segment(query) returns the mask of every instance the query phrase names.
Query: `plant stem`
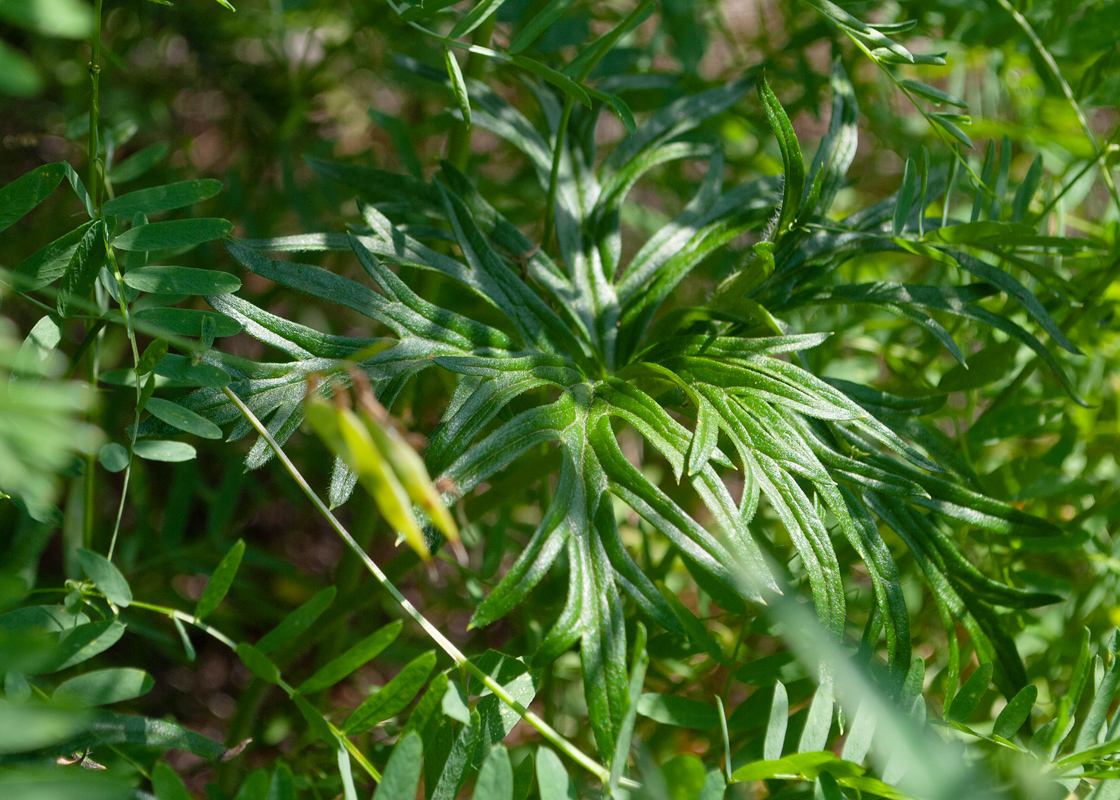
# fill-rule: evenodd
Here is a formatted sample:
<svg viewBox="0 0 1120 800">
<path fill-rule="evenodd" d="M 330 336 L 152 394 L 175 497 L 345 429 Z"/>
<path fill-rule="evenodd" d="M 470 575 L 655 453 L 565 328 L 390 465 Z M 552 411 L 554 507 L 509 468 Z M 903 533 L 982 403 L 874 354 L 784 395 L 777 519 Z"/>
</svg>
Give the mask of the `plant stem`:
<svg viewBox="0 0 1120 800">
<path fill-rule="evenodd" d="M 277 442 L 248 406 L 227 386 L 222 391 L 235 405 L 246 419 L 264 440 L 319 513 L 345 542 L 382 587 L 452 660 L 456 666 L 481 682 L 556 748 L 606 783 L 610 778 L 610 770 L 587 755 L 552 728 L 549 724 L 515 700 L 503 686 L 475 665 L 404 597 L 367 553 L 363 550 L 311 487 Z M 638 783 L 624 779 L 622 784 L 637 789 Z"/>
<path fill-rule="evenodd" d="M 94 11 L 94 29 L 91 39 L 91 60 L 89 66 L 91 85 L 91 94 L 89 110 L 88 169 L 88 190 L 91 201 L 96 212 L 100 215 L 100 181 L 98 163 L 99 139 L 98 133 L 99 121 L 99 87 L 101 40 L 102 0 L 95 0 Z"/>
<path fill-rule="evenodd" d="M 95 214 L 100 215 L 100 203 L 98 159 L 99 141 L 98 133 L 99 119 L 99 94 L 102 0 L 95 0 L 94 11 L 94 29 L 90 39 L 91 55 L 89 66 L 91 89 L 89 109 L 88 160 L 88 192 Z M 83 548 L 92 548 L 96 489 L 96 456 L 90 455 L 85 458 L 82 531 Z M 98 369 L 97 358 L 98 344 L 94 340 L 87 362 L 87 379 L 91 386 L 96 386 Z M 87 336 L 97 336 L 94 332 L 96 324 L 86 323 Z"/>
<path fill-rule="evenodd" d="M 104 244 L 116 283 L 119 297 L 119 305 L 125 322 L 127 335 L 130 343 L 133 358 L 136 381 L 137 404 L 135 410 L 128 452 L 128 462 L 124 471 L 122 491 L 109 547 L 106 558 L 111 561 L 114 553 L 129 487 L 134 449 L 138 433 L 141 412 L 140 403 L 143 392 L 139 371 L 140 355 L 135 332 L 125 293 L 126 289 L 121 271 L 107 239 Z"/>
<path fill-rule="evenodd" d="M 173 608 L 133 600 L 131 606 L 159 613 L 197 627 L 235 652 L 237 651 L 238 643 L 217 629 L 203 622 L 193 615 Z M 324 721 L 332 732 L 359 764 L 376 782 L 380 783 L 382 775 L 333 723 L 324 717 Z M 296 690 L 280 678 L 276 684 L 291 697 L 297 694 Z"/>
</svg>

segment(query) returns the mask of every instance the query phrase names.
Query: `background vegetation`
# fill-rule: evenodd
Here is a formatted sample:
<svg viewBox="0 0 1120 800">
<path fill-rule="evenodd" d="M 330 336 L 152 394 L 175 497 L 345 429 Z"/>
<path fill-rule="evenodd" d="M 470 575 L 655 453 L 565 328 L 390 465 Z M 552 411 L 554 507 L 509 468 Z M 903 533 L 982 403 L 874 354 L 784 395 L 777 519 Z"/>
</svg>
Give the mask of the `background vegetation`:
<svg viewBox="0 0 1120 800">
<path fill-rule="evenodd" d="M 1116 108 L 1120 93 L 1120 6 L 1107 2 L 639 2 L 547 0 L 223 4 L 0 0 L 0 549 L 0 797 L 217 798 L 408 798 L 745 797 L 1120 797 L 1117 637 L 1118 399 Z"/>
</svg>

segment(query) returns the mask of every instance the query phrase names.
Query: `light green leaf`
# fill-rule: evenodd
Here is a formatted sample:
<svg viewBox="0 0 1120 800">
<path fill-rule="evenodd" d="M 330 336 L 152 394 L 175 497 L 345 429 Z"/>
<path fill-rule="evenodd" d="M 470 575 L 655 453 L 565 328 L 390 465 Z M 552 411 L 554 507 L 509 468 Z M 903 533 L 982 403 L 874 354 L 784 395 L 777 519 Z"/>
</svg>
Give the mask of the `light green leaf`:
<svg viewBox="0 0 1120 800">
<path fill-rule="evenodd" d="M 45 706 L 5 702 L 0 705 L 0 754 L 7 754 L 27 752 L 64 742 L 82 731 L 89 719 L 87 714 L 66 709 L 51 708 Z"/>
<path fill-rule="evenodd" d="M 141 440 L 136 442 L 133 449 L 134 455 L 149 461 L 168 462 L 173 463 L 192 460 L 197 456 L 195 448 L 187 443 L 169 440 Z"/>
<path fill-rule="evenodd" d="M 42 90 L 43 82 L 39 73 L 33 63 L 22 54 L 0 41 L 0 95 L 4 94 L 20 97 L 27 97 L 36 95 Z"/>
<path fill-rule="evenodd" d="M 483 763 L 475 787 L 474 800 L 512 800 L 513 790 L 513 772 L 508 752 L 504 746 L 498 745 L 492 750 Z"/>
<path fill-rule="evenodd" d="M 239 538 L 225 555 L 219 563 L 207 584 L 196 606 L 194 614 L 197 619 L 203 619 L 211 614 L 219 605 L 229 590 L 238 570 L 245 548 L 245 542 Z"/>
<path fill-rule="evenodd" d="M 923 98 L 938 105 L 946 104 L 963 108 L 968 108 L 968 104 L 959 98 L 934 87 L 915 80 L 904 79 L 900 81 L 901 85 Z"/>
<path fill-rule="evenodd" d="M 469 723 L 471 713 L 462 689 L 457 683 L 451 683 L 445 693 L 441 702 L 441 708 L 444 714 L 453 719 L 464 724 Z"/>
<path fill-rule="evenodd" d="M 74 39 L 80 39 L 89 35 L 93 29 L 93 15 L 88 4 L 75 0 L 7 0 L 0 3 L 0 18 L 17 25 L 45 36 Z"/>
<path fill-rule="evenodd" d="M 536 769 L 537 781 L 541 800 L 576 800 L 576 794 L 567 771 L 557 755 L 551 749 L 542 746 L 537 750 Z"/>
<path fill-rule="evenodd" d="M 112 240 L 112 246 L 117 249 L 128 251 L 145 251 L 166 250 L 192 247 L 198 244 L 222 238 L 230 234 L 233 229 L 233 225 L 224 219 L 212 218 L 200 218 L 151 223 L 129 230 Z"/>
<path fill-rule="evenodd" d="M 148 693 L 154 685 L 154 679 L 143 670 L 131 668 L 111 668 L 89 672 L 66 681 L 59 685 L 52 696 L 53 701 L 77 707 L 95 707 L 133 699 Z"/>
<path fill-rule="evenodd" d="M 117 443 L 108 443 L 101 448 L 98 455 L 99 461 L 106 470 L 112 473 L 122 472 L 127 466 L 129 459 L 128 452 L 125 447 Z"/>
<path fill-rule="evenodd" d="M 343 800 L 358 800 L 356 788 L 354 784 L 349 752 L 344 742 L 339 738 L 336 754 L 338 766 L 343 788 Z"/>
<path fill-rule="evenodd" d="M 638 714 L 666 724 L 701 730 L 710 730 L 719 724 L 718 711 L 713 707 L 698 701 L 672 694 L 647 694 L 642 695 L 638 703 Z"/>
<path fill-rule="evenodd" d="M 420 737 L 413 731 L 402 737 L 394 747 L 380 782 L 371 800 L 414 800 L 420 779 L 423 746 Z"/>
<path fill-rule="evenodd" d="M 117 567 L 100 554 L 89 550 L 79 548 L 76 552 L 77 558 L 83 570 L 96 586 L 109 601 L 120 607 L 128 607 L 132 601 L 132 593 L 127 581 Z"/>
<path fill-rule="evenodd" d="M 222 438 L 222 432 L 220 428 L 210 421 L 176 403 L 164 399 L 152 397 L 146 405 L 146 409 L 154 416 L 164 422 L 180 430 L 208 439 L 216 440 Z"/>
<path fill-rule="evenodd" d="M 788 722 L 789 703 L 786 688 L 779 680 L 776 684 L 771 706 L 769 721 L 765 737 L 763 753 L 764 760 L 773 762 L 781 759 Z M 736 771 L 736 779 L 743 780 L 739 775 Z"/>
<path fill-rule="evenodd" d="M 824 750 L 827 743 L 833 716 L 834 703 L 831 691 L 823 685 L 816 693 L 810 706 L 809 713 L 804 725 L 798 747 L 799 754 Z"/>
<path fill-rule="evenodd" d="M 456 58 L 449 48 L 445 44 L 444 51 L 445 65 L 450 79 L 453 91 L 462 114 L 465 125 L 469 128 L 471 124 L 471 113 L 470 100 L 466 85 L 460 67 Z"/>
</svg>

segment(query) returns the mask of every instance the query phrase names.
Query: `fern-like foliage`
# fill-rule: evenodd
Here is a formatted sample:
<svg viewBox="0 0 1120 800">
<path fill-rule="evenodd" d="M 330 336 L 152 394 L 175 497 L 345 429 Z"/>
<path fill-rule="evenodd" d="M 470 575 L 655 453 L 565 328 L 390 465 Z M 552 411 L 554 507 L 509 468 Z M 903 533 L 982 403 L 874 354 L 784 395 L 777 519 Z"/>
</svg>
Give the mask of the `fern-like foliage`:
<svg viewBox="0 0 1120 800">
<path fill-rule="evenodd" d="M 214 309 L 239 321 L 249 334 L 291 356 L 285 363 L 255 363 L 216 352 L 208 356 L 234 376 L 232 387 L 283 441 L 300 425 L 307 376 L 356 360 L 387 407 L 420 371 L 438 368 L 456 376 L 458 384 L 426 452 L 429 470 L 469 493 L 507 469 L 546 469 L 542 446 L 552 447 L 559 464 L 550 503 L 516 562 L 475 612 L 471 625 L 488 625 L 517 606 L 565 552 L 570 576 L 567 603 L 535 657 L 544 664 L 579 643 L 590 720 L 600 752 L 611 753 L 628 703 L 623 595 L 665 630 L 685 634 L 677 614 L 622 543 L 613 501 L 622 501 L 670 541 L 701 587 L 728 610 L 793 586 L 784 566 L 796 554 L 778 552 L 755 517 L 763 499 L 789 533 L 824 627 L 836 637 L 844 632 L 847 600 L 832 528 L 860 555 L 874 584 L 875 608 L 866 638 L 884 637 L 897 684 L 910 666 L 910 632 L 898 571 L 880 531 L 881 522 L 898 534 L 925 572 L 955 649 L 954 621 L 961 620 L 1006 693 L 1027 682 L 1011 637 L 997 622 L 994 607 L 1033 608 L 1056 598 L 996 583 L 971 564 L 940 520 L 956 519 L 1003 537 L 1053 536 L 1055 527 L 985 495 L 946 437 L 919 419 L 945 397 L 904 398 L 814 375 L 803 355 L 828 333 L 796 333 L 784 321 L 813 306 L 840 304 L 878 307 L 918 323 L 963 363 L 964 356 L 939 319 L 952 315 L 993 327 L 1034 350 L 1073 393 L 1054 356 L 1026 327 L 982 304 L 1001 293 L 1065 350 L 1075 351 L 1037 299 L 1003 265 L 1030 269 L 1030 250 L 1053 243 L 1038 236 L 1025 213 L 1036 185 L 1001 219 L 999 198 L 982 194 L 972 218 L 960 223 L 951 216 L 945 177 L 910 170 L 898 195 L 837 222 L 827 216 L 855 152 L 857 108 L 851 85 L 837 62 L 831 126 L 808 169 L 789 119 L 763 79 L 742 81 L 678 100 L 650 117 L 600 162 L 590 136 L 571 136 L 560 154 L 555 206 L 557 258 L 533 243 L 448 163 L 431 182 L 349 165 L 310 160 L 312 168 L 358 189 L 365 225 L 346 232 L 228 243 L 229 252 L 251 272 L 364 315 L 389 332 L 384 339 L 353 339 L 317 333 L 229 295 L 208 298 Z M 786 173 L 726 188 L 721 152 L 691 133 L 744 98 L 754 86 L 781 148 Z M 708 173 L 689 205 L 622 264 L 621 206 L 645 171 L 671 160 L 708 158 Z M 546 132 L 481 83 L 469 84 L 474 122 L 509 140 L 527 156 L 547 192 L 561 113 L 553 95 L 539 89 Z M 853 256 L 887 251 L 912 253 L 943 268 L 937 285 L 838 284 L 835 268 Z M 663 308 L 703 259 L 750 230 L 764 233 L 726 282 L 700 306 Z M 393 268 L 438 272 L 492 308 L 486 322 L 426 301 Z M 627 458 L 617 438 L 626 426 L 660 455 L 698 503 L 653 482 Z M 269 257 L 269 252 L 351 251 L 376 289 L 317 267 Z M 218 390 L 201 389 L 184 404 L 220 424 L 239 415 Z M 341 468 L 332 487 L 332 502 L 343 502 L 354 484 Z M 406 60 L 404 65 L 433 80 L 448 82 L 443 73 Z M 925 218 L 925 208 L 945 191 L 942 218 Z M 744 488 L 736 500 L 723 478 L 737 472 Z M 249 466 L 262 464 L 269 452 L 260 444 L 249 453 Z M 393 221 L 420 214 L 429 222 L 421 227 Z M 974 282 L 951 285 L 959 274 Z"/>
</svg>

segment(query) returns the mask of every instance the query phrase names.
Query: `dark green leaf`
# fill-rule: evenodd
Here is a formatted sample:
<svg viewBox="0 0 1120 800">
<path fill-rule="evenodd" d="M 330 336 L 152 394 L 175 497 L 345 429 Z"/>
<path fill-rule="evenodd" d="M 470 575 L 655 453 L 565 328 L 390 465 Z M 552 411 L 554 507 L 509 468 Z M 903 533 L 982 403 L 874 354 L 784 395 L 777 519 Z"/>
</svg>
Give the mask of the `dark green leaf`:
<svg viewBox="0 0 1120 800">
<path fill-rule="evenodd" d="M 128 607 L 132 601 L 132 593 L 127 581 L 117 567 L 100 554 L 86 549 L 79 548 L 76 552 L 77 557 L 82 569 L 109 601 L 120 607 Z"/>
<path fill-rule="evenodd" d="M 128 230 L 114 239 L 111 245 L 117 249 L 128 251 L 148 251 L 176 249 L 190 247 L 227 236 L 233 231 L 233 225 L 224 219 L 210 218 L 200 218 L 151 223 Z"/>
<path fill-rule="evenodd" d="M 993 675 L 993 664 L 989 661 L 977 667 L 952 699 L 947 715 L 950 720 L 963 723 L 970 717 L 987 691 Z"/>
<path fill-rule="evenodd" d="M 498 10 L 505 0 L 479 0 L 473 8 L 457 22 L 448 35 L 451 39 L 457 39 L 470 33 L 490 16 Z"/>
<path fill-rule="evenodd" d="M 187 384 L 219 389 L 228 385 L 231 381 L 230 375 L 220 368 L 211 364 L 203 363 L 194 364 L 186 357 L 174 355 L 166 355 L 154 368 L 155 374 Z"/>
<path fill-rule="evenodd" d="M 0 233 L 5 230 L 32 210 L 57 188 L 65 174 L 62 165 L 58 163 L 43 164 L 0 188 Z"/>
<path fill-rule="evenodd" d="M 209 580 L 196 606 L 194 616 L 200 620 L 210 615 L 218 606 L 224 598 L 232 584 L 240 565 L 245 548 L 245 542 L 239 539 L 230 549 L 221 560 Z"/>
<path fill-rule="evenodd" d="M 280 679 L 279 668 L 266 655 L 248 643 L 243 642 L 237 645 L 236 651 L 239 658 L 254 676 L 270 684 L 277 684 Z"/>
<path fill-rule="evenodd" d="M 591 107 L 590 99 L 583 87 L 564 74 L 549 67 L 535 60 L 519 55 L 514 55 L 512 60 L 513 64 L 539 77 L 555 86 L 575 101 L 587 107 Z"/>
<path fill-rule="evenodd" d="M 197 338 L 201 336 L 203 320 L 211 317 L 216 322 L 215 335 L 219 337 L 232 336 L 242 331 L 242 326 L 237 321 L 223 315 L 200 310 L 164 307 L 144 308 L 133 315 L 135 320 L 155 327 L 172 334 Z"/>
<path fill-rule="evenodd" d="M 369 729 L 377 724 L 398 714 L 410 703 L 424 685 L 436 663 L 435 652 L 428 652 L 410 662 L 388 683 L 364 701 L 348 718 L 343 728 L 348 735 Z"/>
<path fill-rule="evenodd" d="M 131 668 L 112 668 L 89 672 L 66 681 L 59 685 L 52 696 L 53 701 L 77 707 L 95 707 L 130 700 L 148 693 L 154 685 L 154 679 L 147 673 L 142 670 Z"/>
<path fill-rule="evenodd" d="M 149 266 L 132 270 L 123 276 L 124 284 L 141 291 L 157 294 L 216 295 L 230 294 L 241 289 L 241 281 L 235 276 L 222 271 L 171 266 Z"/>
<path fill-rule="evenodd" d="M 62 277 L 66 272 L 75 253 L 86 235 L 97 222 L 91 220 L 50 243 L 26 258 L 16 268 L 13 275 L 17 288 L 32 290 L 41 289 Z"/>
<path fill-rule="evenodd" d="M 298 691 L 302 694 L 312 694 L 334 685 L 374 658 L 396 639 L 402 628 L 401 621 L 394 621 L 367 637 L 321 668 L 299 687 Z"/>
<path fill-rule="evenodd" d="M 175 183 L 132 192 L 115 198 L 105 203 L 102 210 L 105 215 L 129 219 L 139 212 L 149 216 L 191 205 L 213 197 L 221 191 L 222 187 L 220 181 L 209 179 Z"/>
<path fill-rule="evenodd" d="M 91 659 L 113 646 L 124 635 L 125 625 L 117 620 L 104 620 L 80 625 L 70 629 L 61 637 L 49 666 L 44 672 L 57 672 Z"/>
<path fill-rule="evenodd" d="M 715 708 L 695 700 L 670 694 L 647 694 L 641 696 L 638 703 L 638 713 L 644 716 L 666 724 L 701 730 L 710 730 L 719 724 L 718 712 Z"/>
<path fill-rule="evenodd" d="M 912 159 L 907 159 L 904 170 L 902 185 L 897 194 L 892 224 L 893 235 L 897 237 L 902 235 L 910 215 L 918 180 L 916 167 Z M 918 209 L 920 215 L 923 209 Z"/>
<path fill-rule="evenodd" d="M 119 164 L 113 166 L 109 173 L 110 180 L 114 183 L 125 183 L 136 179 L 144 174 L 165 157 L 168 151 L 168 145 L 163 141 L 141 150 Z"/>
<path fill-rule="evenodd" d="M 1038 688 L 1033 685 L 1028 685 L 1019 691 L 1003 709 L 997 717 L 993 730 L 994 735 L 1009 739 L 1015 735 L 1025 722 L 1029 719 L 1031 711 L 1038 696 Z"/>
<path fill-rule="evenodd" d="M 1015 342 L 1003 342 L 986 347 L 969 357 L 966 365 L 958 365 L 942 375 L 938 385 L 938 390 L 947 393 L 961 391 L 966 391 L 1000 381 L 1006 376 L 1014 364 L 1019 345 Z"/>
<path fill-rule="evenodd" d="M 267 654 L 286 644 L 311 627 L 318 618 L 333 602 L 338 590 L 333 586 L 329 586 L 318 593 L 291 613 L 278 625 L 262 637 L 255 646 L 259 652 Z"/>
<path fill-rule="evenodd" d="M 775 236 L 780 236 L 797 216 L 804 191 L 806 176 L 805 167 L 799 143 L 791 123 L 777 97 L 764 79 L 759 80 L 758 91 L 767 121 L 777 139 L 783 160 L 785 179 L 783 187 L 783 196 L 779 221 L 775 231 Z"/>
<path fill-rule="evenodd" d="M 553 25 L 575 0 L 551 0 L 548 4 L 535 15 L 516 35 L 510 45 L 509 51 L 516 55 L 530 46 Z"/>
<path fill-rule="evenodd" d="M 158 800 L 191 800 L 191 795 L 174 769 L 165 762 L 160 761 L 152 771 L 152 788 Z"/>
</svg>

